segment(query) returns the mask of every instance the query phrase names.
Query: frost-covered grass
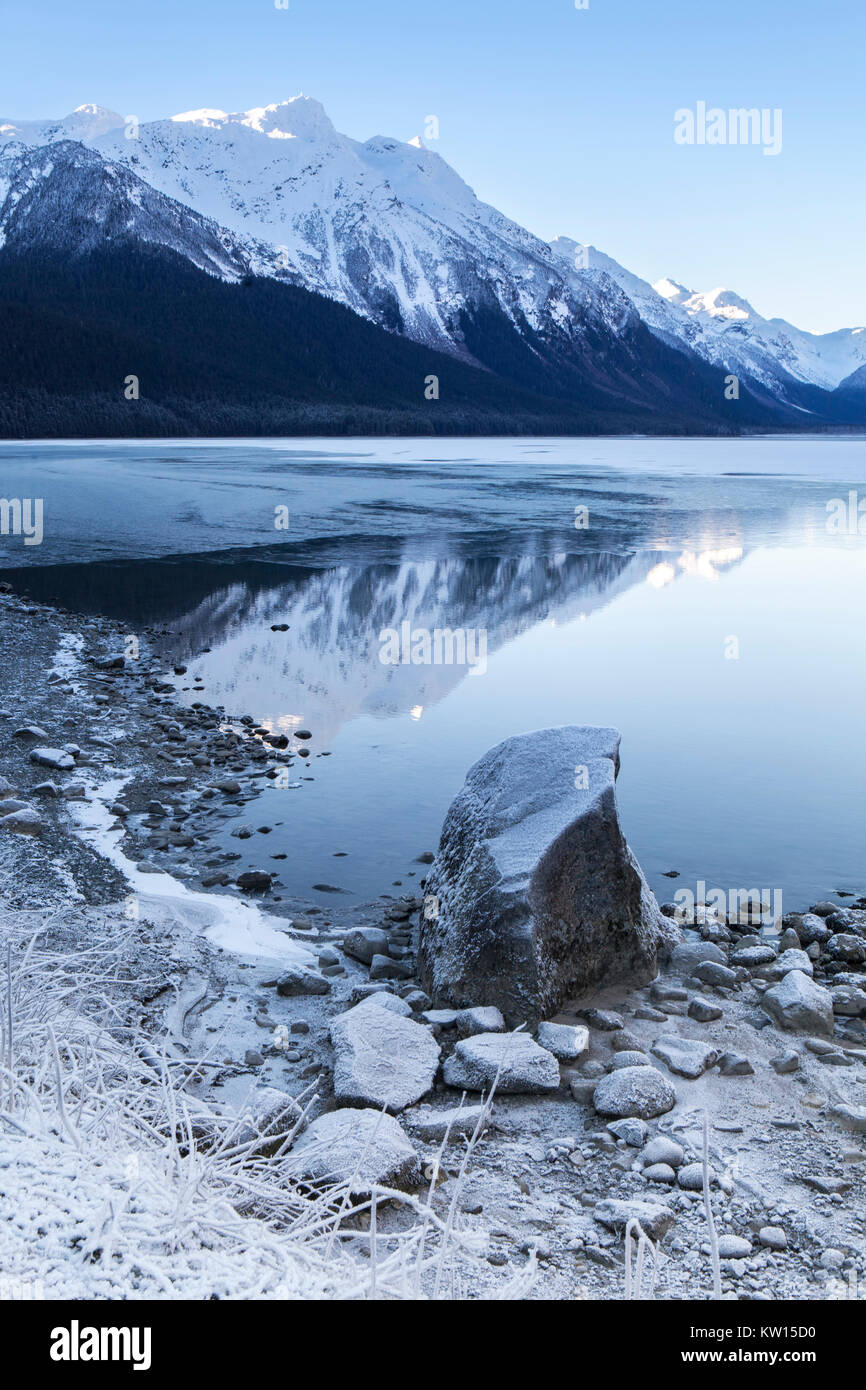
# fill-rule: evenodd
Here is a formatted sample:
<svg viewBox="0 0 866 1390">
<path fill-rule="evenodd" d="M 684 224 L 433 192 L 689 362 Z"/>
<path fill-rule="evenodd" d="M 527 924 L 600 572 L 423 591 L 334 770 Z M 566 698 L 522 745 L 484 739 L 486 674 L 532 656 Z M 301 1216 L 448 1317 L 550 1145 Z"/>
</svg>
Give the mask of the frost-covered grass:
<svg viewBox="0 0 866 1390">
<path fill-rule="evenodd" d="M 201 1106 L 189 1089 L 206 1059 L 173 1061 L 152 1041 L 135 1034 L 135 1018 L 141 1011 L 122 969 L 127 942 L 109 927 L 74 951 L 56 939 L 49 924 L 35 936 L 14 925 L 0 925 L 3 956 L 0 966 L 0 1264 L 7 1287 L 36 1288 L 47 1298 L 120 1299 L 257 1299 L 458 1298 L 467 1295 L 518 1297 L 527 1290 L 533 1271 L 491 1287 L 483 1236 L 460 1229 L 459 1179 L 449 1203 L 433 1202 L 438 1163 L 434 1163 L 429 1192 L 422 1198 L 380 1190 L 366 1204 L 351 1199 L 350 1185 L 314 1192 L 301 1188 L 288 1172 L 290 1133 L 268 1157 L 249 1130 L 249 1118 L 208 1117 L 207 1139 L 199 1138 Z M 470 1163 L 478 1135 L 464 1153 L 461 1178 Z"/>
</svg>

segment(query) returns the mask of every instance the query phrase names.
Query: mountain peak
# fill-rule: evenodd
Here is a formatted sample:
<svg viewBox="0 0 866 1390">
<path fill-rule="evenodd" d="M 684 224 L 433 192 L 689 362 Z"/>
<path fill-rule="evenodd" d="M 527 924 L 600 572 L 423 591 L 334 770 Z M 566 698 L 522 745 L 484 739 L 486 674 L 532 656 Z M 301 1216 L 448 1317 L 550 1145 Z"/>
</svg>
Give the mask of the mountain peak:
<svg viewBox="0 0 866 1390">
<path fill-rule="evenodd" d="M 653 283 L 653 289 L 665 299 L 674 304 L 682 304 L 692 297 L 693 292 L 671 278 L 665 277 Z"/>
<path fill-rule="evenodd" d="M 287 100 L 230 114 L 218 108 L 203 108 L 180 113 L 170 118 L 175 123 L 200 125 L 211 128 L 241 125 L 273 139 L 297 139 L 313 141 L 330 140 L 336 138 L 336 130 L 319 101 L 300 94 Z"/>
</svg>

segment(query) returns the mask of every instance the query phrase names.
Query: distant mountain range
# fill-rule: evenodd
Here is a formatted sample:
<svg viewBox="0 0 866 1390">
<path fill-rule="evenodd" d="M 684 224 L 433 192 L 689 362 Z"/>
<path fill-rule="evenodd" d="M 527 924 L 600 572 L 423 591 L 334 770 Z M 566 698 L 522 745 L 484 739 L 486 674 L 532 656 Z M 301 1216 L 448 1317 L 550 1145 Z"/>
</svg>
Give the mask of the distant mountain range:
<svg viewBox="0 0 866 1390">
<path fill-rule="evenodd" d="M 592 247 L 562 237 L 549 245 L 481 201 L 448 165 L 420 142 L 376 137 L 361 144 L 337 133 L 319 102 L 302 98 L 233 115 L 208 109 L 140 125 L 100 107 L 86 105 L 59 121 L 0 121 L 0 435 L 148 434 L 729 432 L 766 429 L 857 427 L 866 423 L 866 331 L 856 327 L 818 336 L 762 316 L 730 290 L 697 294 L 669 279 L 650 285 Z"/>
</svg>

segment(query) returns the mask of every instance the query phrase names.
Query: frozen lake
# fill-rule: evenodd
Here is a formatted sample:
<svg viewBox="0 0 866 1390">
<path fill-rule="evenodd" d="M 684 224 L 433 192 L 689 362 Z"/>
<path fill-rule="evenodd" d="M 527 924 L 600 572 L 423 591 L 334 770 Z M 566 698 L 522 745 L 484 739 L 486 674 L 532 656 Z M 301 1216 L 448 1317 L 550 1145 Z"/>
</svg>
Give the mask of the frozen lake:
<svg viewBox="0 0 866 1390">
<path fill-rule="evenodd" d="M 443 815 L 472 761 L 507 735 L 562 722 L 615 724 L 624 734 L 619 794 L 624 831 L 662 901 L 682 886 L 783 889 L 786 910 L 838 889 L 866 893 L 866 624 L 866 537 L 857 531 L 857 502 L 866 499 L 866 444 L 859 438 L 767 440 L 402 440 L 0 444 L 0 495 L 42 500 L 44 538 L 37 547 L 14 535 L 0 536 L 2 574 L 36 597 L 116 618 L 129 627 L 166 626 L 166 657 L 200 678 L 204 694 L 183 693 L 287 732 L 306 726 L 313 734 L 308 768 L 295 764 L 297 786 L 266 791 L 243 819 L 275 830 L 243 842 L 244 857 L 269 869 L 272 854 L 286 852 L 280 876 L 291 892 L 309 896 L 320 881 L 366 897 L 423 872 L 415 856 L 436 846 Z M 427 660 L 424 633 L 463 633 L 480 662 Z M 395 666 L 381 660 L 388 630 L 417 642 Z"/>
</svg>

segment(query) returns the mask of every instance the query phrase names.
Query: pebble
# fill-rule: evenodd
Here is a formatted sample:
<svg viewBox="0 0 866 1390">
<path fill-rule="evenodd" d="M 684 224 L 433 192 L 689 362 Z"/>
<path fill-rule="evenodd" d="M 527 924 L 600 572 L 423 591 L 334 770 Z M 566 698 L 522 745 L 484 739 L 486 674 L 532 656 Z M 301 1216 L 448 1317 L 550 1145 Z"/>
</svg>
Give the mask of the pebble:
<svg viewBox="0 0 866 1390">
<path fill-rule="evenodd" d="M 798 1071 L 800 1064 L 800 1058 L 798 1053 L 794 1051 L 789 1051 L 780 1056 L 775 1057 L 770 1059 L 770 1065 L 777 1074 L 788 1074 Z"/>
<path fill-rule="evenodd" d="M 637 1118 L 627 1118 L 610 1122 L 607 1126 L 608 1131 L 616 1138 L 621 1140 L 630 1147 L 640 1148 L 646 1141 L 648 1131 L 646 1123 L 642 1120 Z"/>
<path fill-rule="evenodd" d="M 700 996 L 695 996 L 690 1003 L 688 1009 L 688 1016 L 701 1023 L 706 1023 L 722 1017 L 723 1010 L 717 1005 Z"/>
<path fill-rule="evenodd" d="M 609 1011 L 592 1008 L 583 1014 L 588 1025 L 600 1031 L 615 1031 L 624 1028 L 623 1019 L 617 1012 Z"/>
<path fill-rule="evenodd" d="M 684 1165 L 679 1170 L 677 1177 L 678 1186 L 687 1191 L 701 1191 L 703 1187 L 703 1165 L 697 1162 Z M 714 1184 L 717 1180 L 714 1170 L 710 1166 L 708 1172 L 710 1185 Z"/>
<path fill-rule="evenodd" d="M 787 1234 L 783 1228 L 776 1226 L 763 1226 L 758 1233 L 758 1240 L 760 1244 L 769 1249 L 776 1251 L 785 1251 L 788 1246 Z"/>
<path fill-rule="evenodd" d="M 537 1028 L 537 1040 L 540 1046 L 548 1050 L 560 1061 L 574 1061 L 585 1053 L 589 1044 L 589 1029 L 583 1025 L 571 1026 L 542 1021 Z M 458 1018 L 458 1030 L 460 1025 Z"/>
<path fill-rule="evenodd" d="M 650 1165 L 643 1170 L 643 1177 L 648 1181 L 656 1182 L 668 1185 L 673 1185 L 676 1181 L 676 1174 L 673 1168 L 666 1164 L 662 1163 Z"/>
<path fill-rule="evenodd" d="M 654 1118 L 672 1109 L 676 1102 L 676 1091 L 670 1081 L 652 1066 L 632 1066 L 609 1073 L 598 1082 L 593 1095 L 593 1104 L 598 1114 L 613 1118 L 625 1118 L 638 1117 L 644 1119 Z"/>
<path fill-rule="evenodd" d="M 754 1069 L 749 1059 L 742 1055 L 732 1052 L 722 1054 L 718 1064 L 720 1076 L 740 1076 L 754 1074 Z"/>
<path fill-rule="evenodd" d="M 732 1234 L 722 1234 L 718 1241 L 718 1252 L 721 1259 L 744 1259 L 751 1255 L 753 1247 L 749 1240 Z"/>
<path fill-rule="evenodd" d="M 689 1079 L 696 1079 L 717 1061 L 718 1051 L 701 1041 L 688 1039 L 675 1035 L 660 1035 L 653 1044 L 652 1053 L 666 1062 L 670 1070 Z"/>
<path fill-rule="evenodd" d="M 683 1147 L 675 1141 L 664 1135 L 658 1135 L 647 1144 L 640 1156 L 647 1165 L 664 1164 L 676 1169 L 684 1162 L 685 1155 Z"/>
</svg>

